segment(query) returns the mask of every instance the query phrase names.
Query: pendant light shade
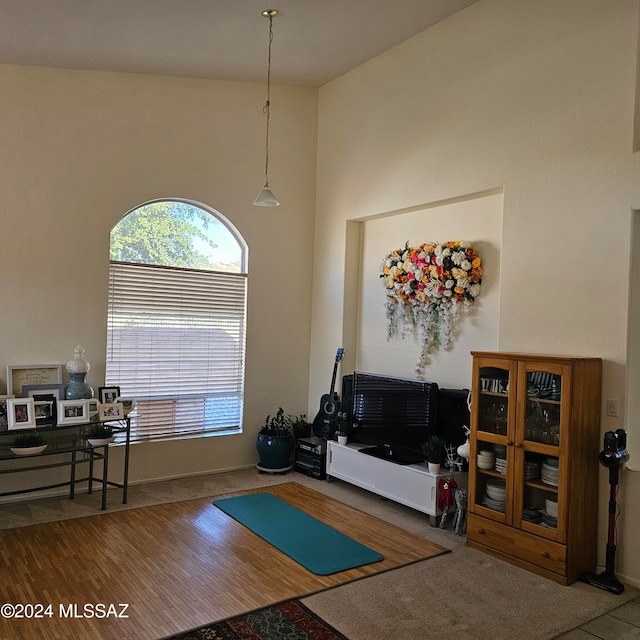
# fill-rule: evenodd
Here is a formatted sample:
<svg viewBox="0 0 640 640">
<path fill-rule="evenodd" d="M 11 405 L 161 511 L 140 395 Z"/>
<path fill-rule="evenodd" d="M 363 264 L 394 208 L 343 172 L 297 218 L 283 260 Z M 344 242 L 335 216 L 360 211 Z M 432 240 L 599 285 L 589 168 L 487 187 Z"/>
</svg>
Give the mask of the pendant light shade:
<svg viewBox="0 0 640 640">
<path fill-rule="evenodd" d="M 279 202 L 271 190 L 270 190 L 268 182 L 265 182 L 263 189 L 259 193 L 254 201 L 253 205 L 260 206 L 277 206 L 280 204 Z"/>
<path fill-rule="evenodd" d="M 270 9 L 262 12 L 263 16 L 269 19 L 268 65 L 267 78 L 267 98 L 263 111 L 266 117 L 265 154 L 265 174 L 263 187 L 254 201 L 253 205 L 260 206 L 279 206 L 279 202 L 270 189 L 268 178 L 269 152 L 269 136 L 270 114 L 270 86 L 271 64 L 271 53 L 273 34 L 272 26 L 274 17 L 278 14 L 277 10 Z"/>
</svg>

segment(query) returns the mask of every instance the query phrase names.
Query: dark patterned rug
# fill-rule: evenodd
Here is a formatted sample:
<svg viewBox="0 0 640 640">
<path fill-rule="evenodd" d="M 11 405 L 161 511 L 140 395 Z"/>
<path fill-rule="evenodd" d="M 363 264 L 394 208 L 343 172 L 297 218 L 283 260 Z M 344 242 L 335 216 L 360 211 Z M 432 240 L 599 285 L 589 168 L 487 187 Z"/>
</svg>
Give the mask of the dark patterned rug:
<svg viewBox="0 0 640 640">
<path fill-rule="evenodd" d="M 212 624 L 193 631 L 173 636 L 166 640 L 348 640 L 346 637 L 317 616 L 296 599 L 276 605 L 251 612 L 245 615 Z"/>
</svg>

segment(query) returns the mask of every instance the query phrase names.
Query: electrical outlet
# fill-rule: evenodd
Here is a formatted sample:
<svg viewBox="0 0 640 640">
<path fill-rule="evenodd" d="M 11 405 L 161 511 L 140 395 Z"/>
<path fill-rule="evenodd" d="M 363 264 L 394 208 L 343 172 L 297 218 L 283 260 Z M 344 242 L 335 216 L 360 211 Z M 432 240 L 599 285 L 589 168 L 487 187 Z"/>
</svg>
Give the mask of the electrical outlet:
<svg viewBox="0 0 640 640">
<path fill-rule="evenodd" d="M 607 399 L 607 403 L 606 412 L 608 417 L 618 417 L 618 399 Z"/>
</svg>

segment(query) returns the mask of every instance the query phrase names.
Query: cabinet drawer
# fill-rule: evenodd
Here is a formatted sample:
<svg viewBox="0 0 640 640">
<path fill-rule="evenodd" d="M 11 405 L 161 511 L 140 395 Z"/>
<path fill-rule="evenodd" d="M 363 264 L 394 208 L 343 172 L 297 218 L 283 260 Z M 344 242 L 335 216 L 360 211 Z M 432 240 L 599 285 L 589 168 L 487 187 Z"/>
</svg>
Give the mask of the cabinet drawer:
<svg viewBox="0 0 640 640">
<path fill-rule="evenodd" d="M 491 548 L 497 551 L 561 575 L 566 575 L 566 546 L 557 543 L 490 520 L 469 514 L 467 536 L 468 540 Z"/>
</svg>

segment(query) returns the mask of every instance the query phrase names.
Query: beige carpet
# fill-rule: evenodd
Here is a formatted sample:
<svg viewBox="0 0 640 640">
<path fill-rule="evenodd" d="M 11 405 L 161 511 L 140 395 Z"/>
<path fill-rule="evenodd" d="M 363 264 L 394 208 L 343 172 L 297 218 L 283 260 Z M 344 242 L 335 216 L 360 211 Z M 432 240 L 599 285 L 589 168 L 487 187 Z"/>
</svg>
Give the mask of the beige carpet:
<svg viewBox="0 0 640 640">
<path fill-rule="evenodd" d="M 290 473 L 285 476 L 260 475 L 254 469 L 130 488 L 130 505 L 120 505 L 117 490 L 109 493 L 109 511 L 114 510 L 225 493 L 295 480 L 451 550 L 449 554 L 332 589 L 303 599 L 303 603 L 352 640 L 423 640 L 447 638 L 458 640 L 548 640 L 639 597 L 640 591 L 629 586 L 620 597 L 580 583 L 565 587 L 464 546 L 464 540 L 452 531 L 430 527 L 424 515 L 339 481 L 325 482 Z M 80 494 L 72 504 L 65 498 L 52 498 L 0 506 L 0 527 L 24 525 L 35 522 L 100 513 L 99 495 L 89 496 Z"/>
<path fill-rule="evenodd" d="M 433 639 L 451 638 L 457 640 L 547 640 L 576 627 L 619 606 L 638 595 L 637 591 L 628 589 L 622 597 L 606 593 L 582 583 L 566 587 L 503 563 L 473 550 L 462 549 L 456 553 L 395 570 L 383 576 L 377 576 L 302 599 L 304 604 L 352 640 Z"/>
</svg>

